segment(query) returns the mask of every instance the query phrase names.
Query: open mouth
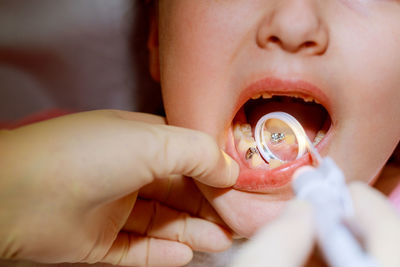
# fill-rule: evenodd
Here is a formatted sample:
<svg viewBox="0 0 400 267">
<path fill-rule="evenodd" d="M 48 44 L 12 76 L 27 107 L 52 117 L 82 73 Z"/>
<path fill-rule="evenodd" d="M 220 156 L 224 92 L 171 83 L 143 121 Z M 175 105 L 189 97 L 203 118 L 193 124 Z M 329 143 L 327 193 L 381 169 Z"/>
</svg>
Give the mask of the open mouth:
<svg viewBox="0 0 400 267">
<path fill-rule="evenodd" d="M 295 170 L 301 166 L 312 164 L 308 153 L 298 158 L 295 156 L 297 147 L 293 136 L 282 134 L 283 130 L 270 133 L 272 138 L 276 138 L 275 153 L 283 155 L 280 159 L 267 160 L 262 157 L 256 147 L 254 132 L 257 122 L 263 115 L 273 112 L 285 112 L 296 118 L 303 128 L 308 137 L 313 143 L 317 150 L 321 150 L 330 134 L 332 126 L 332 121 L 329 111 L 329 105 L 326 97 L 319 89 L 304 82 L 285 82 L 273 80 L 263 80 L 254 84 L 245 91 L 240 99 L 237 111 L 232 122 L 228 144 L 226 148 L 228 153 L 239 163 L 241 171 L 237 182 L 234 188 L 240 190 L 255 192 L 269 192 L 288 185 Z M 281 142 L 280 137 L 286 137 L 285 141 Z M 279 125 L 274 125 L 279 129 Z"/>
</svg>

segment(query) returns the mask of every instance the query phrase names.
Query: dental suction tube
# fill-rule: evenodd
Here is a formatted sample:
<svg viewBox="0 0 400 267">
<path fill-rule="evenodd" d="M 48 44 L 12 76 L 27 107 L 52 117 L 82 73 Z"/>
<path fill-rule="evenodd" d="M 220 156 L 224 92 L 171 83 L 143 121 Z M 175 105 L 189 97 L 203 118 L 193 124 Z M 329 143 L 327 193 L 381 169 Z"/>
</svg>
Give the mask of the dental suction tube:
<svg viewBox="0 0 400 267">
<path fill-rule="evenodd" d="M 283 112 L 272 112 L 261 117 L 257 123 L 254 134 L 257 147 L 261 155 L 268 164 L 273 160 L 279 160 L 284 163 L 298 159 L 306 153 L 310 153 L 313 164 L 316 168 L 297 175 L 292 184 L 296 197 L 309 202 L 313 208 L 317 231 L 317 240 L 327 262 L 333 267 L 376 267 L 377 263 L 371 256 L 366 253 L 344 221 L 354 215 L 352 200 L 346 184 L 345 178 L 343 173 L 330 157 L 322 158 L 309 139 L 300 123 L 290 114 Z"/>
</svg>

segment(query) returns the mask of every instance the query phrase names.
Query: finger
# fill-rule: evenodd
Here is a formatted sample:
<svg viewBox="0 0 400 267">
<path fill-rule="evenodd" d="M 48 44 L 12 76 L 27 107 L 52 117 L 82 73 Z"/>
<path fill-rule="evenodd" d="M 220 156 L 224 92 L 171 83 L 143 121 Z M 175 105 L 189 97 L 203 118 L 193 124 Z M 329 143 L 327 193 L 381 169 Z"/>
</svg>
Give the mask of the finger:
<svg viewBox="0 0 400 267">
<path fill-rule="evenodd" d="M 153 141 L 158 150 L 148 154 L 148 161 L 154 163 L 151 165 L 153 173 L 159 178 L 166 177 L 171 174 L 180 174 L 191 177 L 207 185 L 215 187 L 230 187 L 235 183 L 239 173 L 239 168 L 237 163 L 218 147 L 214 139 L 205 133 L 176 127 L 159 125 L 154 130 L 155 134 L 147 136 L 153 140 Z"/>
<path fill-rule="evenodd" d="M 150 200 L 155 200 L 175 209 L 186 212 L 194 216 L 206 219 L 215 223 L 226 226 L 220 217 L 201 193 L 195 184 L 192 179 L 179 175 L 171 175 L 165 179 L 157 179 L 150 184 L 140 189 L 139 196 L 142 198 Z"/>
<path fill-rule="evenodd" d="M 114 265 L 131 266 L 182 266 L 188 263 L 192 259 L 193 253 L 189 247 L 181 243 L 172 241 L 159 239 L 148 237 L 143 237 L 135 235 L 131 233 L 121 232 L 106 255 L 100 262 L 109 263 Z"/>
<path fill-rule="evenodd" d="M 233 267 L 240 267 L 251 266 L 258 267 L 273 266 L 288 267 L 301 266 L 305 263 L 312 251 L 314 235 L 313 228 L 311 207 L 307 203 L 297 200 L 293 200 L 288 206 L 285 212 L 280 217 L 264 228 L 251 240 L 245 246 L 234 262 Z"/>
<path fill-rule="evenodd" d="M 127 120 L 109 110 L 90 114 L 90 125 L 85 121 L 87 127 L 94 125 L 106 125 L 108 128 L 101 129 L 98 136 L 92 137 L 91 144 L 85 144 L 90 150 L 92 161 L 101 160 L 102 165 L 96 171 L 101 173 L 103 178 L 98 180 L 94 189 L 101 201 L 118 198 L 152 182 L 157 178 L 165 178 L 172 174 L 179 174 L 192 177 L 205 184 L 216 187 L 229 187 L 235 183 L 239 172 L 239 167 L 229 156 L 219 149 L 214 139 L 210 136 L 201 132 L 172 126 L 153 124 Z M 108 122 L 104 120 L 105 115 L 111 118 Z M 99 190 L 104 186 L 104 190 Z"/>
<path fill-rule="evenodd" d="M 350 191 L 353 198 L 353 201 L 355 213 L 355 222 L 363 235 L 367 250 L 380 264 L 382 266 L 400 266 L 400 255 L 398 252 L 398 243 L 400 239 L 400 222 L 399 215 L 394 208 L 381 193 L 362 183 L 357 182 L 350 185 Z"/>
<path fill-rule="evenodd" d="M 192 217 L 185 213 L 174 210 L 162 205 L 157 202 L 153 201 L 138 200 L 123 229 L 125 231 L 129 231 L 157 238 L 167 239 L 173 241 L 177 241 L 186 244 L 196 251 L 217 252 L 228 249 L 232 243 L 231 236 L 228 232 L 218 225 L 203 219 Z"/>
</svg>

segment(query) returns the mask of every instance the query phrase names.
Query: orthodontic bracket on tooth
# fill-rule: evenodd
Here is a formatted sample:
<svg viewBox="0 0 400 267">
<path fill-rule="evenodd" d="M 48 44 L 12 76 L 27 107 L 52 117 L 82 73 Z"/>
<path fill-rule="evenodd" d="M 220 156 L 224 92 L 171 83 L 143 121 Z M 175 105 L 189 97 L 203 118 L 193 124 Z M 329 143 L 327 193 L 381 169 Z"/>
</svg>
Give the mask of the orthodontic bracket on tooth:
<svg viewBox="0 0 400 267">
<path fill-rule="evenodd" d="M 255 147 L 251 147 L 247 150 L 246 155 L 246 160 L 248 160 L 252 158 L 254 156 L 252 155 L 259 154 L 258 149 Z"/>
<path fill-rule="evenodd" d="M 273 160 L 280 160 L 283 164 L 287 162 L 281 159 L 270 150 L 268 144 L 264 135 L 264 127 L 268 120 L 275 119 L 279 120 L 285 123 L 293 132 L 295 136 L 298 146 L 296 159 L 300 158 L 304 153 L 313 148 L 309 147 L 312 146 L 303 128 L 300 124 L 294 117 L 287 113 L 283 112 L 273 112 L 265 115 L 260 118 L 256 126 L 254 131 L 255 135 L 256 146 L 260 154 L 265 161 L 269 164 Z M 285 134 L 280 132 L 273 132 L 270 137 L 270 141 L 274 144 L 278 143 L 285 139 Z"/>
<path fill-rule="evenodd" d="M 277 143 L 279 143 L 285 139 L 285 134 L 283 133 L 272 133 L 271 136 L 271 141 L 276 144 Z"/>
</svg>

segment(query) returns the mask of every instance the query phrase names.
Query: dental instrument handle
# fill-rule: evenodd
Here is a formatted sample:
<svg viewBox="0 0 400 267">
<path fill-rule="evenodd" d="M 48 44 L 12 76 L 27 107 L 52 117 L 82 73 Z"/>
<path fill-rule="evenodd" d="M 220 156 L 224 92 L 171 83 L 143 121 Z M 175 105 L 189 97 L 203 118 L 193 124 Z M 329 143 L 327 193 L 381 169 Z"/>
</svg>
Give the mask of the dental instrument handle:
<svg viewBox="0 0 400 267">
<path fill-rule="evenodd" d="M 318 168 L 299 173 L 293 182 L 293 188 L 298 198 L 306 200 L 312 205 L 314 212 L 317 231 L 317 240 L 327 262 L 333 267 L 376 267 L 377 265 L 373 259 L 365 252 L 352 233 L 343 222 L 345 218 L 351 216 L 353 212 L 351 198 L 345 183 L 344 175 L 332 159 L 328 158 L 322 159 Z"/>
</svg>

